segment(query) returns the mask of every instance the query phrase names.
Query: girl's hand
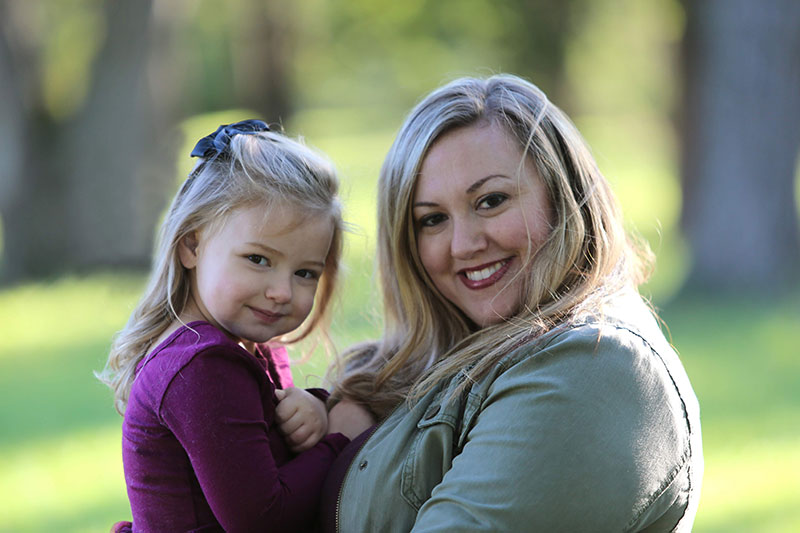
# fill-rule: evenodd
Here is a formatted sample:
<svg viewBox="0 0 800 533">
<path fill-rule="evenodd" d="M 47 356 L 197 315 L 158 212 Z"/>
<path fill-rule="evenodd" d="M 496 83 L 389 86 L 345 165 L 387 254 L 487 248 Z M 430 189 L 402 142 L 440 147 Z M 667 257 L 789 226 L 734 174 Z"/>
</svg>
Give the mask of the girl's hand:
<svg viewBox="0 0 800 533">
<path fill-rule="evenodd" d="M 291 451 L 297 453 L 310 449 L 326 434 L 328 425 L 326 406 L 322 401 L 303 389 L 291 387 L 284 389 L 276 389 L 275 393 L 279 401 L 275 411 L 277 422 Z"/>
<path fill-rule="evenodd" d="M 376 423 L 376 421 L 372 414 L 364 407 L 356 403 L 347 400 L 343 400 L 334 405 L 328 414 L 328 433 L 340 433 L 352 440 L 364 431 Z"/>
</svg>

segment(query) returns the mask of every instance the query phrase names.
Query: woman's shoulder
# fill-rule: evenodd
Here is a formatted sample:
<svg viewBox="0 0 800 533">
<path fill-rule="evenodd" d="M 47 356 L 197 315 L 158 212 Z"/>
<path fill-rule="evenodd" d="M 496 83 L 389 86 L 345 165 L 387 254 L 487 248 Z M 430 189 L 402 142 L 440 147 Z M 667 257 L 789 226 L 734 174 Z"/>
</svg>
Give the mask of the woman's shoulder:
<svg viewBox="0 0 800 533">
<path fill-rule="evenodd" d="M 558 357 L 584 359 L 604 358 L 606 365 L 615 359 L 625 359 L 655 356 L 659 358 L 671 359 L 675 351 L 663 333 L 655 316 L 651 309 L 635 291 L 622 293 L 606 303 L 603 307 L 580 315 L 572 320 L 553 328 L 545 334 L 527 341 L 500 361 L 500 365 L 504 370 L 529 358 L 536 358 L 543 363 L 549 358 Z"/>
<path fill-rule="evenodd" d="M 505 357 L 488 377 L 472 386 L 465 411 L 465 425 L 481 419 L 475 414 L 470 418 L 470 405 L 477 405 L 476 411 L 503 404 L 493 412 L 509 418 L 501 422 L 512 428 L 523 417 L 536 420 L 536 430 L 549 435 L 567 430 L 573 451 L 568 460 L 581 455 L 594 458 L 593 466 L 605 472 L 628 488 L 643 484 L 632 496 L 641 497 L 630 519 L 631 531 L 660 518 L 675 524 L 688 506 L 695 506 L 703 469 L 703 463 L 698 402 L 680 360 L 660 331 L 657 321 L 644 302 L 633 300 L 619 302 L 619 307 L 561 328 L 542 338 L 527 343 Z"/>
<path fill-rule="evenodd" d="M 507 382 L 519 384 L 521 390 L 533 390 L 545 385 L 576 397 L 603 396 L 603 401 L 623 405 L 633 402 L 642 406 L 666 406 L 674 411 L 690 431 L 699 426 L 699 409 L 696 397 L 679 356 L 661 331 L 656 319 L 648 305 L 635 293 L 622 295 L 602 312 L 554 329 L 541 337 L 529 341 L 503 358 L 483 381 L 472 388 L 474 392 L 487 395 Z"/>
</svg>

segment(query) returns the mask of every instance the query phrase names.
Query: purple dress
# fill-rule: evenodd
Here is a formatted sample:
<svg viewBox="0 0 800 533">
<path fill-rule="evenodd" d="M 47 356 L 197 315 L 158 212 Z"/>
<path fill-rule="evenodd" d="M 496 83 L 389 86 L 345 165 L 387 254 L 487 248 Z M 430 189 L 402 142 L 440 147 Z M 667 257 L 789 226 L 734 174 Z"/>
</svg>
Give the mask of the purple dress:
<svg viewBox="0 0 800 533">
<path fill-rule="evenodd" d="M 341 434 L 328 435 L 313 448 L 296 456 L 290 452 L 273 418 L 277 400 L 273 390 L 292 385 L 286 352 L 260 345 L 255 357 L 207 322 L 192 322 L 174 332 L 139 364 L 123 422 L 122 441 L 124 471 L 134 523 L 117 524 L 115 531 L 300 531 L 312 527 L 318 507 L 321 488 L 327 472 L 334 459 L 349 441 Z"/>
</svg>

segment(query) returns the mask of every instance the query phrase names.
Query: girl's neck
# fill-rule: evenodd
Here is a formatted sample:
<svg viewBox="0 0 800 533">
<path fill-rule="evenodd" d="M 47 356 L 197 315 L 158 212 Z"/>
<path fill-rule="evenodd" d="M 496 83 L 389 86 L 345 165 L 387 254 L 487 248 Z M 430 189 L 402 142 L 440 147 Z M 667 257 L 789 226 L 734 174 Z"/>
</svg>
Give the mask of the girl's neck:
<svg viewBox="0 0 800 533">
<path fill-rule="evenodd" d="M 210 324 L 226 335 L 230 339 L 238 344 L 252 354 L 255 354 L 256 343 L 254 342 L 233 336 L 225 329 L 218 324 L 213 318 L 205 315 L 192 297 L 190 296 L 183 310 L 174 324 L 170 326 L 169 330 L 172 331 L 183 325 L 196 321 L 204 321 Z"/>
</svg>

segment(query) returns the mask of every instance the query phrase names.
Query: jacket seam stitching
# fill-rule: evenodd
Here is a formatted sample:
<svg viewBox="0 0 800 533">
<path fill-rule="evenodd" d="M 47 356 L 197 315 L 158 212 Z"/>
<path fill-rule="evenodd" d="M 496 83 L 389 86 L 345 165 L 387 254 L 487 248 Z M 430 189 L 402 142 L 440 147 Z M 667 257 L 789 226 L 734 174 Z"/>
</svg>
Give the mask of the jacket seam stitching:
<svg viewBox="0 0 800 533">
<path fill-rule="evenodd" d="M 674 482 L 682 469 L 686 466 L 687 474 L 691 468 L 689 460 L 691 456 L 690 446 L 687 445 L 682 454 L 680 463 L 676 465 L 662 483 L 660 487 L 654 492 L 642 508 L 629 522 L 625 527 L 625 531 L 630 531 L 633 526 L 639 521 L 641 517 L 650 507 L 653 503 L 659 499 Z M 685 508 L 677 522 L 678 524 L 682 520 L 685 513 Z M 691 492 L 691 479 L 689 476 L 689 484 L 688 491 Z"/>
<path fill-rule="evenodd" d="M 684 465 L 687 465 L 687 490 L 690 495 L 692 491 L 691 462 L 688 460 L 693 456 L 692 443 L 693 430 L 685 400 L 683 395 L 674 377 L 672 372 L 660 352 L 653 347 L 651 343 L 636 331 L 622 325 L 607 324 L 609 326 L 619 330 L 627 331 L 640 339 L 650 350 L 653 355 L 657 357 L 665 371 L 669 377 L 673 387 L 680 401 L 684 420 L 687 430 L 687 442 L 681 458 L 681 462 L 676 467 L 659 490 L 650 498 L 648 502 L 643 508 L 633 519 L 628 526 L 629 529 L 653 503 L 660 497 L 673 481 Z M 689 501 L 684 508 L 677 522 L 679 524 L 684 517 L 689 506 Z"/>
</svg>

